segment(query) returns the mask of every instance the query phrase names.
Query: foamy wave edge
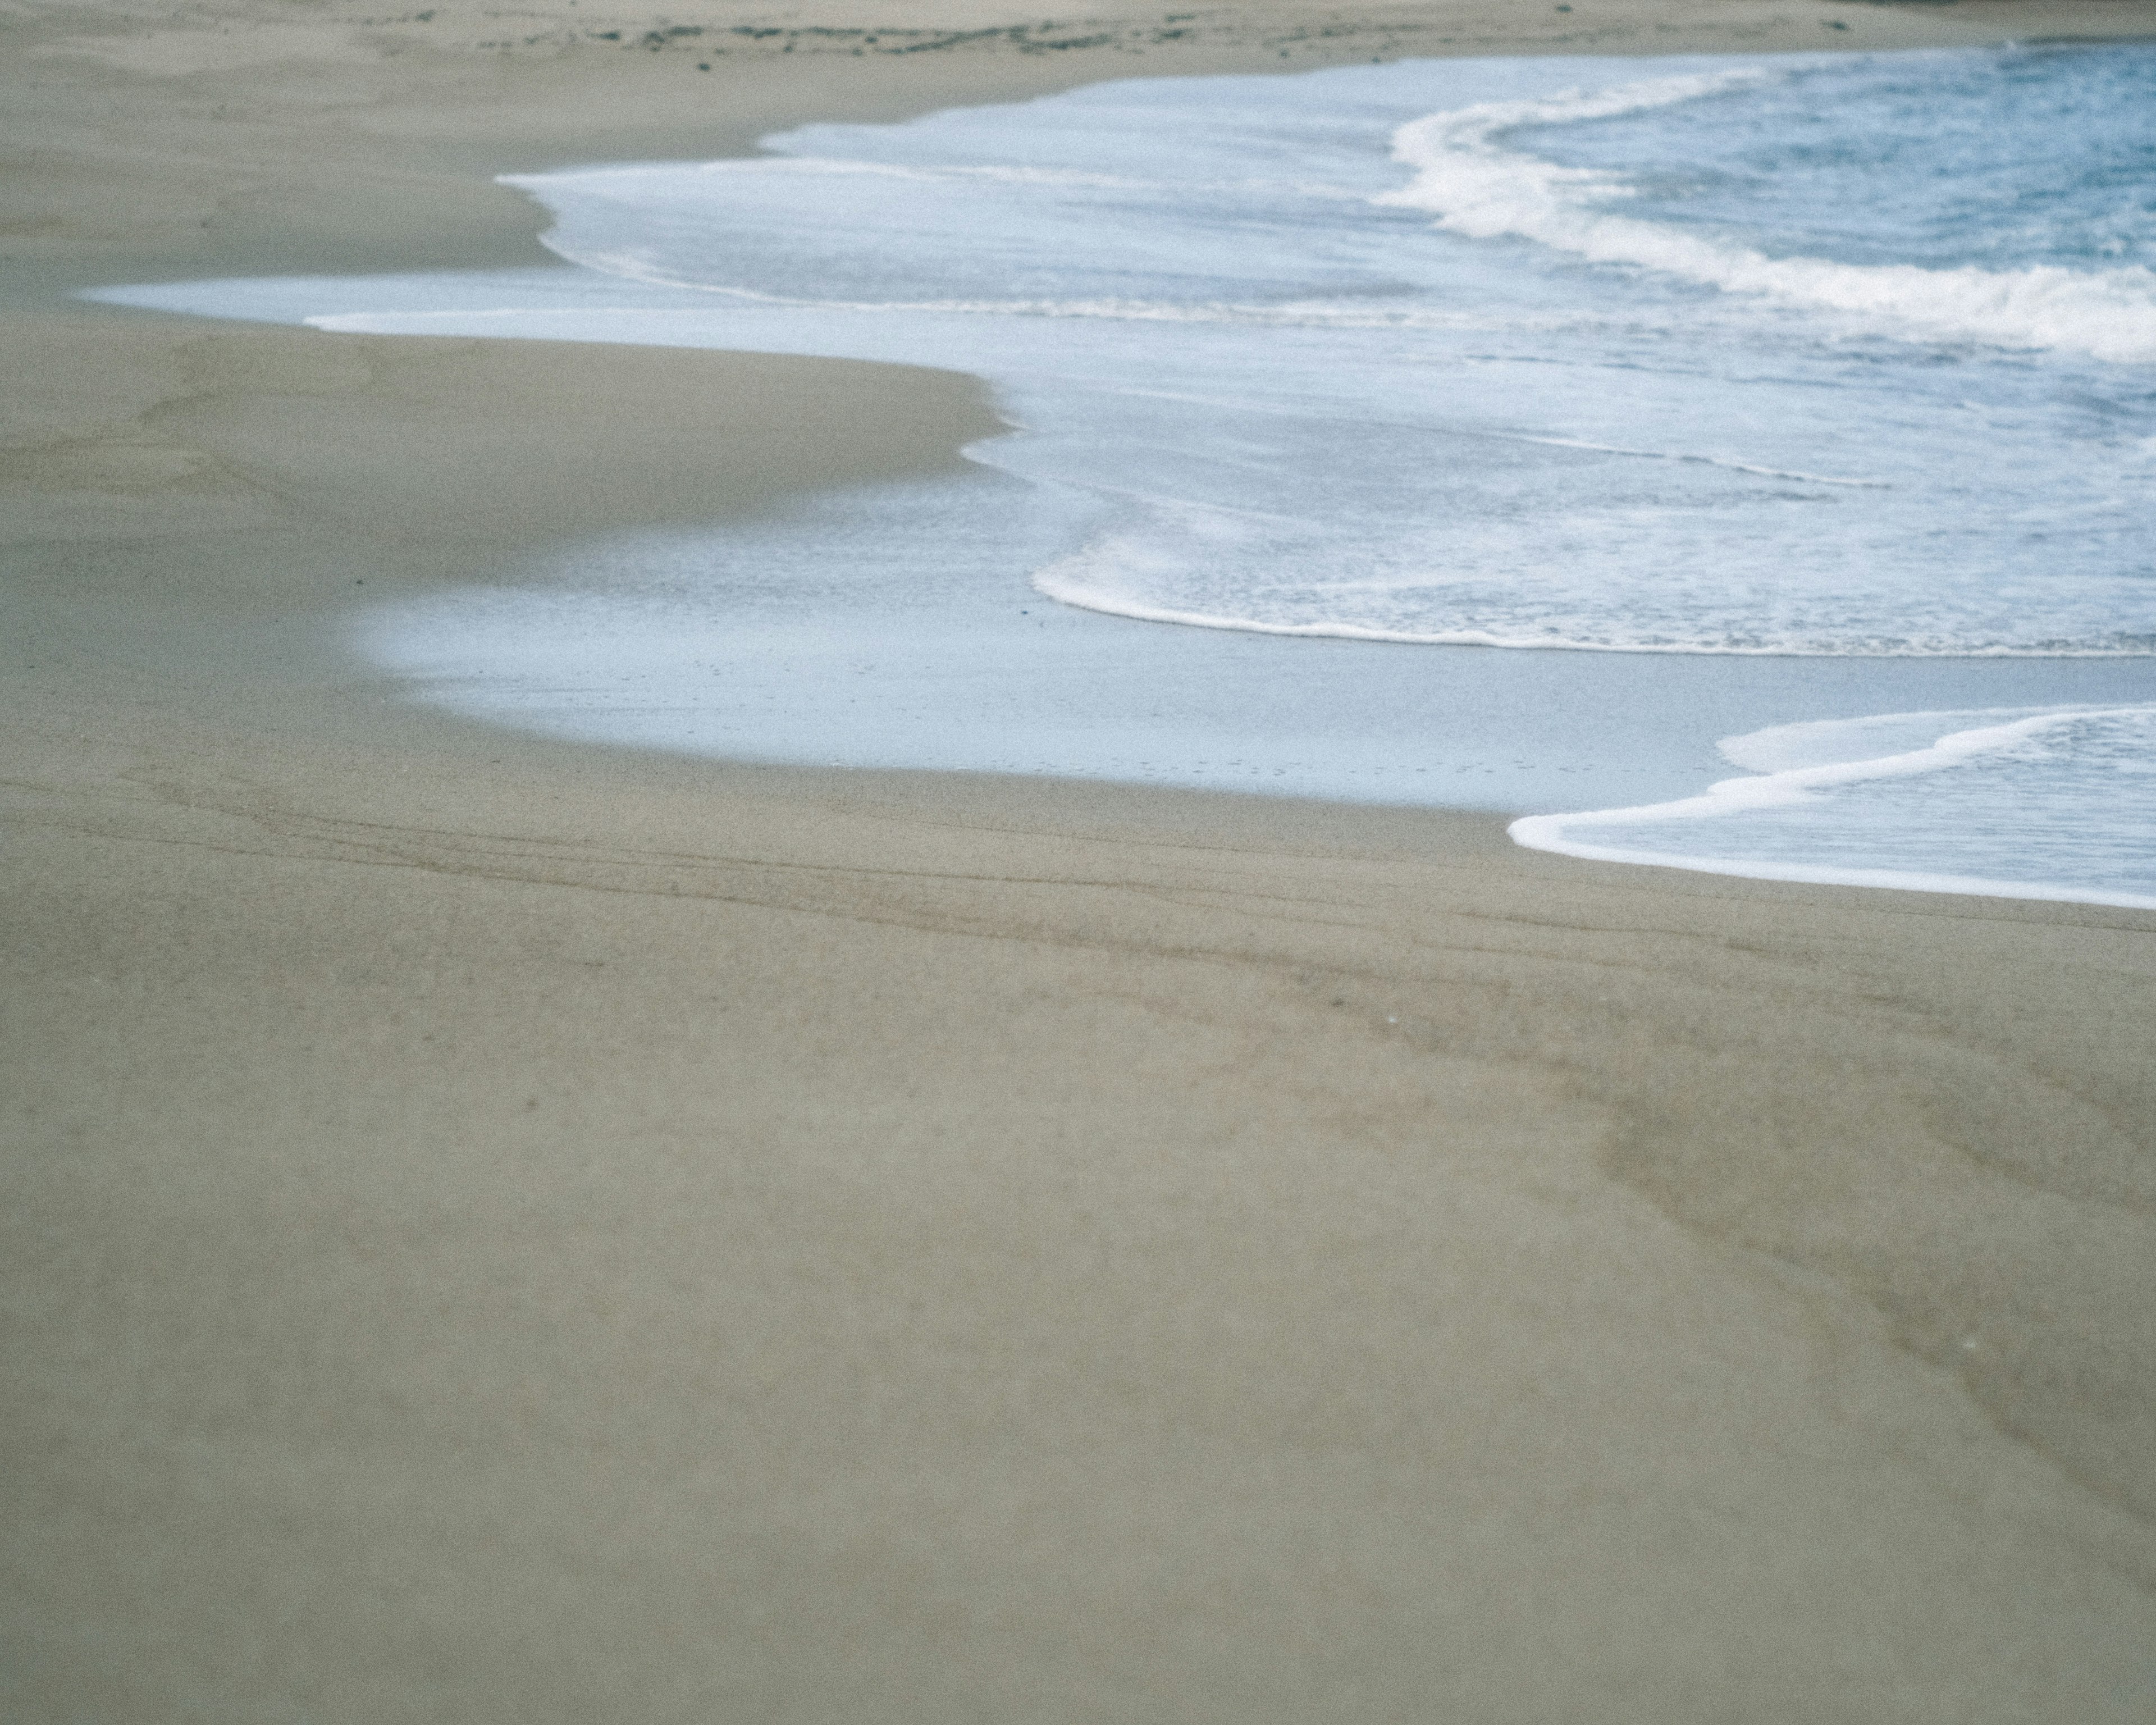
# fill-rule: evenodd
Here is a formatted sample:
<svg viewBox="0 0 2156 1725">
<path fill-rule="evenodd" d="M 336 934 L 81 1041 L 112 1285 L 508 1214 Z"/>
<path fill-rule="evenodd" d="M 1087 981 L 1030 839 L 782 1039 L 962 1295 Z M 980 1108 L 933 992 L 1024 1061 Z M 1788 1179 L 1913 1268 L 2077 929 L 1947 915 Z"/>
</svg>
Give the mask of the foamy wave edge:
<svg viewBox="0 0 2156 1725">
<path fill-rule="evenodd" d="M 1704 642 L 1611 642 L 1540 635 L 1510 634 L 1487 629 L 1413 631 L 1342 622 L 1275 623 L 1148 603 L 1140 600 L 1104 595 L 1058 572 L 1065 565 L 1086 560 L 1084 552 L 1034 572 L 1029 584 L 1043 597 L 1077 609 L 1132 620 L 1273 636 L 1342 639 L 1419 646 L 1466 646 L 1506 649 L 1705 656 L 1790 658 L 2136 659 L 2155 656 L 2148 648 L 2087 648 L 1978 646 L 1953 643 L 1929 645 L 1820 645 L 1791 642 L 1755 645 Z"/>
<path fill-rule="evenodd" d="M 1638 807 L 1523 817 L 1510 824 L 1507 834 L 1522 847 L 1583 860 L 1671 868 L 1727 876 L 1803 884 L 1850 886 L 2156 911 L 2156 896 L 2094 891 L 2065 883 L 2011 881 L 1979 876 L 1774 862 L 1583 843 L 1567 835 L 1570 828 L 1716 817 L 1802 803 L 1815 791 L 1865 780 L 1922 775 L 2007 749 L 2043 730 L 2076 720 L 2145 714 L 2156 709 L 2139 705 L 2114 707 L 2072 707 L 2044 711 L 2003 723 L 1948 733 L 1924 748 L 1861 760 L 1794 768 L 1717 781 L 1700 795 Z M 1726 752 L 1748 739 L 1728 738 L 1721 746 Z M 1923 715 L 1883 715 L 1876 719 L 1914 718 Z"/>
<path fill-rule="evenodd" d="M 1442 228 L 1475 239 L 1520 237 L 1596 263 L 1630 264 L 1728 291 L 1852 316 L 1877 333 L 1977 341 L 2005 347 L 2069 350 L 2112 362 L 2156 362 L 2156 273 L 2138 266 L 2087 274 L 2047 265 L 2013 272 L 1848 264 L 1801 256 L 1778 259 L 1749 249 L 1719 245 L 1665 225 L 1610 213 L 1598 204 L 1633 189 L 1609 174 L 1566 167 L 1501 146 L 1502 134 L 1524 126 L 1607 118 L 1708 97 L 1764 80 L 1763 68 L 1648 80 L 1594 92 L 1574 91 L 1548 100 L 1492 102 L 1429 116 L 1398 128 L 1392 139 L 1393 159 L 1415 171 L 1409 186 L 1378 195 L 1373 202 L 1428 212 Z"/>
</svg>

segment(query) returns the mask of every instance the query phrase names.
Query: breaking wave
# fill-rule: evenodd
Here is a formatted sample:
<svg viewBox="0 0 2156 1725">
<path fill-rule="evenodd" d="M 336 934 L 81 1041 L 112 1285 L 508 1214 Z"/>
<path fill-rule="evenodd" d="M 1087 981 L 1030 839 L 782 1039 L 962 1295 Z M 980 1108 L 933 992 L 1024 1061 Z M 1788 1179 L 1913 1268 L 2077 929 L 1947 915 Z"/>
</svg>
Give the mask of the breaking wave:
<svg viewBox="0 0 2156 1725">
<path fill-rule="evenodd" d="M 1594 263 L 1636 266 L 1723 290 L 1843 315 L 1879 333 L 2078 352 L 2119 363 L 2156 362 L 2156 273 L 2139 265 L 2087 272 L 2045 264 L 2011 271 L 1845 263 L 1805 256 L 1775 257 L 1622 213 L 1610 207 L 1635 189 L 1612 172 L 1563 166 L 1505 146 L 1507 136 L 1527 127 L 1603 119 L 1713 97 L 1760 84 L 1769 75 L 1756 67 L 1646 80 L 1590 93 L 1484 103 L 1419 118 L 1393 134 L 1393 157 L 1415 172 L 1409 186 L 1378 195 L 1373 203 L 1426 211 L 1446 230 L 1474 239 L 1522 238 Z"/>
</svg>

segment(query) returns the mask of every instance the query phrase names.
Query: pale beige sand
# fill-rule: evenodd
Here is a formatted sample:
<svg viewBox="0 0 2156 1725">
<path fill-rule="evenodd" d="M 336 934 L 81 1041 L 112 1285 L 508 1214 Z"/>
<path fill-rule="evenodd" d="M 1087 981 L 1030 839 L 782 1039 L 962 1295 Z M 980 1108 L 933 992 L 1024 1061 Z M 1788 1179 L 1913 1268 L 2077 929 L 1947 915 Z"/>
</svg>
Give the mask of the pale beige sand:
<svg viewBox="0 0 2156 1725">
<path fill-rule="evenodd" d="M 340 7 L 10 8 L 0 33 L 10 204 L 0 218 L 0 665 L 7 1337 L 0 1713 L 21 1720 L 2146 1720 L 2156 1702 L 2156 916 L 1764 885 L 1578 865 L 1513 850 L 1492 820 L 1020 783 L 737 769 L 543 744 L 421 713 L 334 648 L 335 622 L 362 596 L 507 568 L 521 550 L 588 531 L 756 507 L 790 487 L 947 466 L 992 417 L 967 379 L 840 364 L 319 336 L 71 309 L 61 291 L 101 279 L 527 258 L 534 218 L 485 173 L 598 155 L 711 152 L 792 117 L 894 112 L 1123 72 L 1543 43 L 1616 49 L 1910 40 L 2147 28 L 2148 7 L 1499 6 L 1313 14 L 1269 7 L 1114 20 L 896 56 L 841 35 L 636 48 L 561 39 L 654 20 L 547 6 L 362 28 Z M 986 6 L 760 14 L 683 4 L 667 23 L 892 29 L 1008 23 Z"/>
</svg>

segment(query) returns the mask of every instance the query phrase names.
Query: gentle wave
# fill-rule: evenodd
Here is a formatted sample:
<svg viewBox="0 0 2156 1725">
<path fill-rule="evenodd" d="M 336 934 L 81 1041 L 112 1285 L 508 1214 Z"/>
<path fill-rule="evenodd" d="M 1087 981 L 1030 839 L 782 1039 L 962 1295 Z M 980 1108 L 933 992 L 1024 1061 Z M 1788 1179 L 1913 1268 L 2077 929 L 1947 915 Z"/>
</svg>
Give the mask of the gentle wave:
<svg viewBox="0 0 2156 1725">
<path fill-rule="evenodd" d="M 1075 608 L 1133 620 L 1277 637 L 1362 641 L 1414 646 L 1471 647 L 1578 653 L 1768 659 L 1877 660 L 2129 660 L 2156 657 L 2156 639 L 2123 635 L 2099 644 L 1972 644 L 1964 640 L 1861 637 L 1831 640 L 1790 634 L 1766 639 L 1684 637 L 1673 634 L 1594 634 L 1547 624 L 1513 629 L 1469 625 L 1435 629 L 1392 626 L 1343 619 L 1287 621 L 1162 603 L 1127 591 L 1130 584 L 1158 572 L 1165 562 L 1161 552 L 1134 536 L 1112 535 L 1039 568 L 1030 577 L 1031 588 L 1044 597 Z M 1336 598 L 1352 589 L 1335 587 Z"/>
<path fill-rule="evenodd" d="M 1522 846 L 1585 860 L 1665 866 L 1740 877 L 2060 901 L 2156 910 L 2156 895 L 2103 882 L 2102 845 L 2118 850 L 2113 869 L 2146 878 L 2151 870 L 2147 850 L 2103 825 L 2116 798 L 2091 798 L 2076 813 L 2092 827 L 2092 847 L 2076 849 L 2073 834 L 2030 819 L 2024 793 L 1996 771 L 2014 765 L 2127 776 L 2156 785 L 2156 705 L 1894 714 L 1783 726 L 1722 741 L 1721 752 L 1753 773 L 1714 783 L 1702 794 L 1651 805 L 1521 818 L 1507 831 Z M 1817 849 L 1817 809 L 1840 792 L 1869 789 L 1960 771 L 1971 787 L 1947 806 L 1948 819 L 1909 808 L 1902 817 L 1928 855 L 1952 860 L 1958 851 L 1978 866 L 1970 872 L 1875 867 L 1794 860 L 1714 842 L 1695 830 L 1695 849 L 1641 843 L 1639 832 L 1706 822 L 1708 833 L 1743 819 L 1799 810 L 1815 816 L 1805 840 Z M 2039 832 L 2082 878 L 2016 878 L 2012 870 Z M 1891 747 L 1891 740 L 1910 732 L 1941 733 L 1914 747 Z M 1885 848 L 1876 812 L 1867 834 L 1874 848 Z M 2066 874 L 2036 857 L 2033 873 Z M 1609 842 L 1615 829 L 1633 829 L 1631 842 Z M 1969 718 L 1988 722 L 1943 729 Z M 1865 753 L 1887 742 L 1890 752 Z"/>
<path fill-rule="evenodd" d="M 1373 203 L 1429 212 L 1443 228 L 1476 239 L 1523 238 L 1592 262 L 1635 265 L 1722 290 L 1854 316 L 1877 332 L 1977 341 L 1991 346 L 2072 351 L 2118 363 L 2156 362 L 2156 273 L 2138 266 L 2086 273 L 2046 264 L 2008 272 L 1898 264 L 1856 265 L 1807 257 L 1774 258 L 1748 248 L 1718 244 L 1666 225 L 1613 213 L 1601 205 L 1633 189 L 1610 173 L 1565 167 L 1502 146 L 1503 135 L 1528 126 L 1604 119 L 1714 96 L 1763 81 L 1763 69 L 1644 80 L 1611 90 L 1539 100 L 1484 103 L 1426 116 L 1402 126 L 1393 135 L 1393 157 L 1416 172 L 1408 187 L 1375 196 Z"/>
</svg>

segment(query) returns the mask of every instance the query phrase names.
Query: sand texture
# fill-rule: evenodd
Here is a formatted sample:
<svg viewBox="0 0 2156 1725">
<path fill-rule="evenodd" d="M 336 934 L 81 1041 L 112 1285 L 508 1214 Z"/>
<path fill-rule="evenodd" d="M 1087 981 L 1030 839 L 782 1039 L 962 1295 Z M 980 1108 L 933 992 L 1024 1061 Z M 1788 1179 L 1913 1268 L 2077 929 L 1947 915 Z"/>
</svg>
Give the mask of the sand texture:
<svg viewBox="0 0 2156 1725">
<path fill-rule="evenodd" d="M 67 292 L 118 280 L 537 260 L 536 213 L 488 175 L 603 157 L 719 154 L 789 121 L 897 115 L 1138 71 L 1232 70 L 1409 53 L 1870 45 L 2147 31 L 2150 5 L 1529 4 L 1019 18 L 982 3 L 808 9 L 282 6 L 0 7 L 0 945 L 2 1716 L 23 1722 L 244 1721 L 2146 1721 L 2156 1707 L 2156 915 L 1772 884 L 1569 862 L 1511 847 L 1496 819 L 1017 781 L 758 769 L 545 743 L 422 711 L 339 645 L 341 624 L 371 598 L 514 572 L 522 556 L 614 527 L 737 516 L 810 486 L 949 470 L 995 414 L 969 378 L 839 362 L 316 335 L 87 308 Z"/>
</svg>

